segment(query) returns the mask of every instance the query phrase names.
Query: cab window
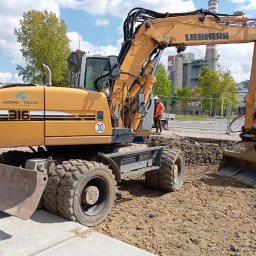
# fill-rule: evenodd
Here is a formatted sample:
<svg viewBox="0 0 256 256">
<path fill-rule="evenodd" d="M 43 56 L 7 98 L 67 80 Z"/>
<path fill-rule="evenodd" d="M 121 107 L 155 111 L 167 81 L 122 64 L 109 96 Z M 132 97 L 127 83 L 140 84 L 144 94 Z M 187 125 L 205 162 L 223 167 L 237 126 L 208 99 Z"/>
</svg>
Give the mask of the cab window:
<svg viewBox="0 0 256 256">
<path fill-rule="evenodd" d="M 97 91 L 95 84 L 96 79 L 104 75 L 108 74 L 110 70 L 109 65 L 109 59 L 107 58 L 103 58 L 89 57 L 86 59 L 85 78 L 85 88 L 89 90 Z"/>
</svg>

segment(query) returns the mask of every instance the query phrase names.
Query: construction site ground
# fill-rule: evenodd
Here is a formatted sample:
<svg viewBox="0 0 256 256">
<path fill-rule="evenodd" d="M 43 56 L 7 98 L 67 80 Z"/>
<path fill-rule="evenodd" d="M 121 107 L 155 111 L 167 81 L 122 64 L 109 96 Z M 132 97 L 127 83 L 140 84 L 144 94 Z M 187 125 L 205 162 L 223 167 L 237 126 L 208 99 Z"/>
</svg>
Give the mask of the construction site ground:
<svg viewBox="0 0 256 256">
<path fill-rule="evenodd" d="M 184 255 L 256 255 L 256 197 L 255 190 L 228 178 L 218 176 L 217 171 L 219 162 L 224 148 L 239 151 L 243 150 L 244 145 L 238 144 L 239 138 L 238 133 L 227 134 L 226 129 L 192 129 L 188 126 L 182 127 L 172 127 L 167 131 L 163 131 L 162 135 L 151 136 L 155 144 L 164 143 L 171 148 L 175 147 L 182 149 L 186 163 L 186 180 L 183 188 L 180 192 L 168 193 L 146 189 L 144 185 L 144 176 L 126 179 L 119 188 L 119 192 L 115 206 L 106 221 L 93 229 L 97 231 L 161 256 Z"/>
<path fill-rule="evenodd" d="M 255 190 L 234 180 L 216 175 L 223 148 L 240 151 L 245 147 L 242 143 L 238 143 L 239 139 L 238 133 L 227 134 L 225 123 L 223 121 L 223 129 L 210 128 L 204 129 L 205 125 L 198 123 L 185 123 L 174 122 L 169 125 L 169 130 L 165 131 L 160 135 L 152 135 L 150 141 L 156 145 L 164 143 L 171 148 L 180 148 L 183 152 L 186 164 L 186 178 L 184 186 L 179 192 L 167 193 L 147 189 L 144 184 L 144 175 L 125 179 L 119 188 L 116 203 L 107 219 L 92 230 L 109 236 L 157 255 L 165 256 L 178 255 L 256 255 L 256 197 Z"/>
</svg>

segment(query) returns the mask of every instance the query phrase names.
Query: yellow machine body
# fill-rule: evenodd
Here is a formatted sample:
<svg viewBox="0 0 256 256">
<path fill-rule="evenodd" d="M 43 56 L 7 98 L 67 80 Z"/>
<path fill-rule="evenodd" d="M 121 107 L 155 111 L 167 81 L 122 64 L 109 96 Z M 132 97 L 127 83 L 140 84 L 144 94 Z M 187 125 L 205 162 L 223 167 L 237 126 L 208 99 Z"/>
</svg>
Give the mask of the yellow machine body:
<svg viewBox="0 0 256 256">
<path fill-rule="evenodd" d="M 106 144 L 111 143 L 112 128 L 108 103 L 106 97 L 103 93 L 72 88 L 52 87 L 34 85 L 30 86 L 23 86 L 1 88 L 0 99 L 1 120 L 0 125 L 0 147 L 35 146 L 94 144 Z"/>
</svg>

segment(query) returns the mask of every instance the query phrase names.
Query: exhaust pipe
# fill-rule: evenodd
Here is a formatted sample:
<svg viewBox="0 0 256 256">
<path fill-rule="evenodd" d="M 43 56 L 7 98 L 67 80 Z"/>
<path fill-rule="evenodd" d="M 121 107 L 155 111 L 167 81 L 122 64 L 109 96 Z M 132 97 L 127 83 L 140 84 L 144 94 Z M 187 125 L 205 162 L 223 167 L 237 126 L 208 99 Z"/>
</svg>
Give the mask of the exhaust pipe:
<svg viewBox="0 0 256 256">
<path fill-rule="evenodd" d="M 52 85 L 51 72 L 50 68 L 46 65 L 44 64 L 42 64 L 42 66 L 43 68 L 46 73 L 46 85 Z"/>
</svg>

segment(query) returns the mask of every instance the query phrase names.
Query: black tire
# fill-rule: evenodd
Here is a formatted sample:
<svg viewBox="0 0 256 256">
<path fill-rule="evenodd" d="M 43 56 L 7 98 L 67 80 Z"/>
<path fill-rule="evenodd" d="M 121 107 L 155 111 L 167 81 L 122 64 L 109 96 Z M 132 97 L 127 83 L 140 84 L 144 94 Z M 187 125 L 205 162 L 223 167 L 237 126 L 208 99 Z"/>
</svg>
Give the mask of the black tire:
<svg viewBox="0 0 256 256">
<path fill-rule="evenodd" d="M 58 215 L 59 214 L 57 208 L 57 201 L 58 187 L 60 186 L 60 182 L 63 177 L 64 177 L 65 173 L 75 168 L 76 165 L 82 162 L 82 160 L 70 160 L 68 161 L 64 161 L 60 164 L 59 164 L 55 167 L 50 168 L 48 178 L 47 185 L 44 192 L 43 197 L 43 202 L 44 206 L 48 212 Z"/>
<path fill-rule="evenodd" d="M 161 157 L 161 168 L 159 172 L 159 188 L 167 192 L 172 192 L 177 191 L 181 189 L 184 183 L 185 175 L 185 168 L 184 159 L 182 155 L 181 151 L 174 149 L 173 150 L 169 149 L 165 149 Z"/>
<path fill-rule="evenodd" d="M 153 171 L 146 172 L 145 175 L 145 186 L 150 189 L 155 190 L 159 190 L 158 172 L 157 170 L 153 170 Z"/>
<path fill-rule="evenodd" d="M 111 171 L 107 166 L 100 163 L 84 161 L 76 165 L 75 170 L 70 171 L 65 173 L 64 177 L 61 181 L 58 189 L 57 202 L 57 207 L 59 214 L 63 217 L 80 223 L 87 226 L 95 226 L 104 220 L 109 213 L 114 203 L 116 196 L 116 182 L 114 176 Z M 82 202 L 82 197 L 86 194 L 85 190 L 92 187 L 96 188 L 98 191 L 98 195 L 95 202 L 93 203 Z"/>
</svg>

